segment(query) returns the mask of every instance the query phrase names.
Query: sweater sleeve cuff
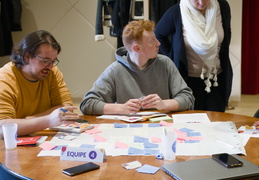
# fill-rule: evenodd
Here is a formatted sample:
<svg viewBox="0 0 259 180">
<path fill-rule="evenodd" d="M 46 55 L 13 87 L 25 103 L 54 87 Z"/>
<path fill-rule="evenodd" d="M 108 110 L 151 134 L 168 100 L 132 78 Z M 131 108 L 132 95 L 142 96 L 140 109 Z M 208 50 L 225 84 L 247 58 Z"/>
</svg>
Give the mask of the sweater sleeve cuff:
<svg viewBox="0 0 259 180">
<path fill-rule="evenodd" d="M 95 41 L 103 41 L 105 39 L 104 35 L 95 35 Z"/>
</svg>

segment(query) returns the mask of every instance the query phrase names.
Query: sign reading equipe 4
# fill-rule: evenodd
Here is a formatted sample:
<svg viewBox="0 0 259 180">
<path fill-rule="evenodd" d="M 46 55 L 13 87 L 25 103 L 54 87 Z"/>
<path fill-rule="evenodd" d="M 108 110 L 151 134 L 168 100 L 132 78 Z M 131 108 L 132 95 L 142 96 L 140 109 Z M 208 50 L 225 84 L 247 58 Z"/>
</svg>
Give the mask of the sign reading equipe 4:
<svg viewBox="0 0 259 180">
<path fill-rule="evenodd" d="M 61 152 L 60 160 L 80 161 L 95 162 L 104 162 L 102 161 L 106 158 L 105 154 L 105 151 L 101 149 L 93 148 L 85 148 L 71 147 L 67 147 L 63 146 Z"/>
</svg>

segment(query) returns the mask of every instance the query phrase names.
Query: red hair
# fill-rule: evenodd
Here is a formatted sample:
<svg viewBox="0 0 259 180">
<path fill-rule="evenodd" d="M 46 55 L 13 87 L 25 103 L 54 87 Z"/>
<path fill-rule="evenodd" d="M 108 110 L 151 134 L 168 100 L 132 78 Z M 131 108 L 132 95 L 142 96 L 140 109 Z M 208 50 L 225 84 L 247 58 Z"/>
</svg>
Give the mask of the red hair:
<svg viewBox="0 0 259 180">
<path fill-rule="evenodd" d="M 141 20 L 137 21 L 132 21 L 130 22 L 124 27 L 122 37 L 123 43 L 128 51 L 133 42 L 140 42 L 142 39 L 144 30 L 145 31 L 154 31 L 155 24 L 153 21 L 147 20 Z"/>
</svg>

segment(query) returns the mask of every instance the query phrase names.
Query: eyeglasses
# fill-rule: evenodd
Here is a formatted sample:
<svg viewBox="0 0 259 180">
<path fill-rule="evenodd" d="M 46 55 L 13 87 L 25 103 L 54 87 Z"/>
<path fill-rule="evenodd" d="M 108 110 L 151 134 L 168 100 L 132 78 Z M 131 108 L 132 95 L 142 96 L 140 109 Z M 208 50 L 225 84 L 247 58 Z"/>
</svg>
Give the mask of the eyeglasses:
<svg viewBox="0 0 259 180">
<path fill-rule="evenodd" d="M 60 62 L 56 57 L 54 60 L 47 60 L 47 61 L 41 58 L 35 54 L 33 54 L 34 56 L 43 62 L 45 67 L 49 66 L 51 63 L 54 67 L 55 66 Z"/>
</svg>

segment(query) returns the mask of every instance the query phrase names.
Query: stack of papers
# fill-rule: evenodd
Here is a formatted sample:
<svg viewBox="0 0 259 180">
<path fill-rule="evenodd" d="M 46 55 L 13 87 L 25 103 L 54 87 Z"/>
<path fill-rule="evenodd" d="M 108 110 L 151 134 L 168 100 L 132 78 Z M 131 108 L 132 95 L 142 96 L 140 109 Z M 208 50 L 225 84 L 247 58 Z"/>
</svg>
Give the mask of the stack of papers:
<svg viewBox="0 0 259 180">
<path fill-rule="evenodd" d="M 107 119 L 116 120 L 120 120 L 128 122 L 132 122 L 143 121 L 141 122 L 152 119 L 159 117 L 167 117 L 167 119 L 170 118 L 168 115 L 163 113 L 157 112 L 144 111 L 142 112 L 132 114 L 122 115 L 103 115 L 96 118 L 99 119 Z M 158 121 L 160 121 L 159 119 Z"/>
<path fill-rule="evenodd" d="M 63 132 L 76 133 L 80 133 L 85 131 L 86 130 L 93 129 L 93 125 L 91 125 L 87 123 L 78 123 L 76 122 L 72 124 L 61 124 L 60 126 L 52 127 L 49 129 Z"/>
</svg>

